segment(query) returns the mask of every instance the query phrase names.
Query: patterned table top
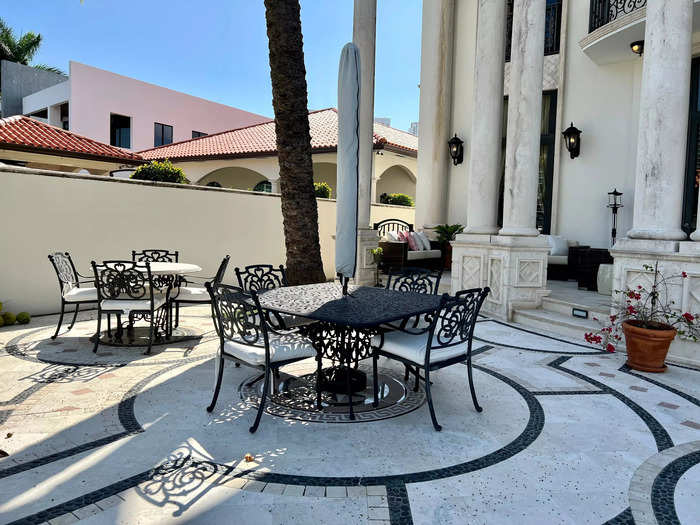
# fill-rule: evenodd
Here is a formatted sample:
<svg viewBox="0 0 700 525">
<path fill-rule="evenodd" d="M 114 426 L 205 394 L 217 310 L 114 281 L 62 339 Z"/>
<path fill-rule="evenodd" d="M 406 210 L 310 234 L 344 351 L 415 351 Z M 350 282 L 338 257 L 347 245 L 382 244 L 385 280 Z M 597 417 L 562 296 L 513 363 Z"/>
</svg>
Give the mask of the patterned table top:
<svg viewBox="0 0 700 525">
<path fill-rule="evenodd" d="M 323 283 L 317 284 L 277 288 L 259 293 L 260 306 L 268 310 L 358 328 L 368 328 L 434 311 L 440 304 L 441 296 L 407 292 L 402 292 L 372 287 L 350 286 L 348 296 L 342 296 L 342 286 L 338 283 Z"/>
</svg>

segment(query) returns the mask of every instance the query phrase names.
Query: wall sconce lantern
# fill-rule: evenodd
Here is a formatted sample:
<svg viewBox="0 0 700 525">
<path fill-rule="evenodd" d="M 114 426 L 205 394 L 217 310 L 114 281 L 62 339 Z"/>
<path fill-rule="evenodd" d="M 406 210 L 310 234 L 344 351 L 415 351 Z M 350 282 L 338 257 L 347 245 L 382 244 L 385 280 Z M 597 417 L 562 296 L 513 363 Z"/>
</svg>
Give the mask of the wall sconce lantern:
<svg viewBox="0 0 700 525">
<path fill-rule="evenodd" d="M 574 159 L 579 156 L 580 152 L 580 139 L 581 131 L 574 126 L 572 122 L 569 128 L 568 128 L 562 132 L 564 136 L 566 144 L 566 147 L 570 154 L 571 159 Z"/>
<path fill-rule="evenodd" d="M 643 55 L 644 51 L 644 40 L 641 40 L 633 42 L 630 45 L 632 52 L 638 55 Z"/>
<path fill-rule="evenodd" d="M 608 192 L 609 200 L 607 207 L 612 210 L 612 216 L 611 247 L 615 244 L 616 240 L 617 226 L 617 219 L 618 209 L 624 207 L 622 201 L 622 197 L 623 193 L 617 191 L 616 187 L 612 192 Z"/>
<path fill-rule="evenodd" d="M 456 135 L 448 141 L 449 151 L 451 157 L 455 166 L 463 162 L 463 141 Z"/>
</svg>

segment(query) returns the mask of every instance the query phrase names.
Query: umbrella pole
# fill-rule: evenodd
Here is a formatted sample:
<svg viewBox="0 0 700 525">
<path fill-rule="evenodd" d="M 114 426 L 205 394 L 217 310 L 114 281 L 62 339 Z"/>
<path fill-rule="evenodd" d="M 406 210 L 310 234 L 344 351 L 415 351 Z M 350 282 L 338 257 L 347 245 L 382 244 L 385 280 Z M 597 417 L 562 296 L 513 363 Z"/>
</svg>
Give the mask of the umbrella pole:
<svg viewBox="0 0 700 525">
<path fill-rule="evenodd" d="M 339 277 L 342 285 L 342 295 L 344 296 L 348 295 L 348 288 L 349 278 L 342 275 L 343 274 L 338 274 Z"/>
</svg>

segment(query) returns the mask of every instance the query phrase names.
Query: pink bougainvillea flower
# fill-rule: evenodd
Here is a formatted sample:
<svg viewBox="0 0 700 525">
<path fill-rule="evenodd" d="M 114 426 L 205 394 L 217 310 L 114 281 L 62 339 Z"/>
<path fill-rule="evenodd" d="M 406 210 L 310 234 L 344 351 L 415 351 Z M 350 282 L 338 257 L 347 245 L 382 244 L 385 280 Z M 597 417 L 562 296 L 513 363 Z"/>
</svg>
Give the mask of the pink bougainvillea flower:
<svg viewBox="0 0 700 525">
<path fill-rule="evenodd" d="M 682 314 L 683 319 L 689 323 L 691 323 L 695 320 L 695 316 L 694 315 L 687 312 Z"/>
<path fill-rule="evenodd" d="M 687 278 L 687 274 L 686 272 L 682 272 L 681 275 L 683 278 Z"/>
<path fill-rule="evenodd" d="M 606 347 L 606 350 L 611 353 L 615 352 L 615 346 L 610 343 L 608 343 Z"/>
</svg>

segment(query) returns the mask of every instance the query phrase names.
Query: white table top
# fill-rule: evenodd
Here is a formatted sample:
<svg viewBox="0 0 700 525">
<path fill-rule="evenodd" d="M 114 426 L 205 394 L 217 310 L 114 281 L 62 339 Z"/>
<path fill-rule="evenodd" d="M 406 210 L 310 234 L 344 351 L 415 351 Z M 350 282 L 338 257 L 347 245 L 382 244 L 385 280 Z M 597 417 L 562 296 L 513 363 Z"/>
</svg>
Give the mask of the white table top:
<svg viewBox="0 0 700 525">
<path fill-rule="evenodd" d="M 203 269 L 197 265 L 189 263 L 175 262 L 151 262 L 150 266 L 152 274 L 167 275 L 181 275 L 199 272 Z"/>
</svg>

